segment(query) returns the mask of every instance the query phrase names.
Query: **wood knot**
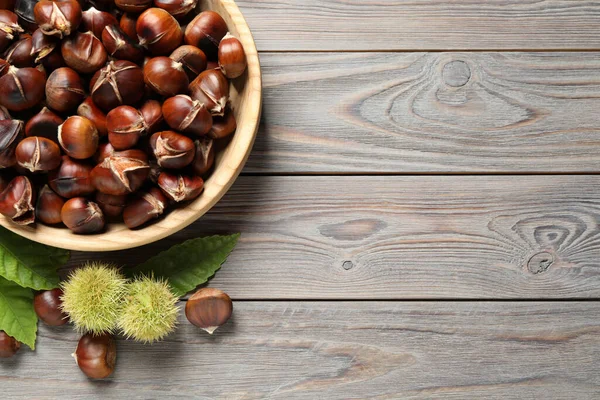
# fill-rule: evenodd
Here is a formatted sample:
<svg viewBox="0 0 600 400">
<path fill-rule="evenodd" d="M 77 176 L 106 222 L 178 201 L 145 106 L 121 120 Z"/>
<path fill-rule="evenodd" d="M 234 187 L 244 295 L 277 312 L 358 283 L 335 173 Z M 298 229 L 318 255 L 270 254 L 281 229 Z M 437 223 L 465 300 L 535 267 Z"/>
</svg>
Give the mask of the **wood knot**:
<svg viewBox="0 0 600 400">
<path fill-rule="evenodd" d="M 343 269 L 348 270 L 352 269 L 354 266 L 353 262 L 351 261 L 344 261 L 342 265 Z"/>
<path fill-rule="evenodd" d="M 466 62 L 458 60 L 449 62 L 445 65 L 442 72 L 442 76 L 444 81 L 448 86 L 455 87 L 461 87 L 467 84 L 471 77 L 471 72 L 470 68 Z"/>
<path fill-rule="evenodd" d="M 535 274 L 540 274 L 546 272 L 554 262 L 554 257 L 552 253 L 546 252 L 541 252 L 532 256 L 529 261 L 527 266 L 530 273 Z"/>
</svg>

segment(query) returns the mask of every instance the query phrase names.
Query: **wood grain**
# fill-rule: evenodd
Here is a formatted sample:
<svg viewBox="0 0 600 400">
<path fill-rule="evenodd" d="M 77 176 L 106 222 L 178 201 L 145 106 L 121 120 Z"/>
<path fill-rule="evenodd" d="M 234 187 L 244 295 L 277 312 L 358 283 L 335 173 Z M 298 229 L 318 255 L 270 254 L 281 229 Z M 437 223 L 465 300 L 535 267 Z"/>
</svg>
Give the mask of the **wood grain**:
<svg viewBox="0 0 600 400">
<path fill-rule="evenodd" d="M 600 53 L 575 53 L 454 53 L 264 54 L 260 55 L 264 77 L 264 109 L 261 129 L 245 172 L 266 173 L 476 173 L 502 172 L 506 173 L 595 172 L 600 171 L 600 121 L 597 116 L 600 105 Z"/>
<path fill-rule="evenodd" d="M 240 242 L 211 285 L 225 290 L 236 299 L 358 299 L 491 298 L 577 298 L 600 297 L 600 180 L 595 176 L 512 176 L 302 177 L 277 177 L 258 176 L 240 178 L 224 198 L 212 211 L 187 229 L 161 242 L 134 250 L 112 253 L 74 253 L 70 265 L 75 266 L 90 258 L 112 261 L 119 265 L 134 265 L 180 241 L 209 234 L 242 232 Z"/>
<path fill-rule="evenodd" d="M 539 49 L 600 49 L 600 34 L 597 27 L 600 22 L 600 4 L 594 1 L 584 0 L 569 1 L 561 0 L 482 0 L 460 1 L 423 0 L 401 1 L 391 0 L 369 1 L 321 0 L 237 0 L 255 35 L 259 51 L 286 51 L 301 50 L 324 51 L 391 50 L 496 50 Z"/>
<path fill-rule="evenodd" d="M 416 398 L 439 399 L 531 399 L 535 398 L 572 399 L 597 399 L 600 394 L 600 378 L 595 367 L 600 363 L 600 304 L 593 302 L 507 302 L 501 303 L 479 302 L 361 302 L 312 303 L 300 302 L 237 302 L 234 306 L 234 319 L 210 337 L 181 318 L 180 328 L 166 342 L 150 345 L 119 341 L 116 373 L 109 380 L 90 382 L 82 376 L 70 355 L 76 347 L 77 336 L 69 327 L 53 328 L 41 326 L 36 353 L 25 350 L 14 359 L 0 362 L 0 381 L 3 396 L 12 399 L 90 398 L 169 399 L 191 398 L 212 399 L 397 399 Z"/>
</svg>

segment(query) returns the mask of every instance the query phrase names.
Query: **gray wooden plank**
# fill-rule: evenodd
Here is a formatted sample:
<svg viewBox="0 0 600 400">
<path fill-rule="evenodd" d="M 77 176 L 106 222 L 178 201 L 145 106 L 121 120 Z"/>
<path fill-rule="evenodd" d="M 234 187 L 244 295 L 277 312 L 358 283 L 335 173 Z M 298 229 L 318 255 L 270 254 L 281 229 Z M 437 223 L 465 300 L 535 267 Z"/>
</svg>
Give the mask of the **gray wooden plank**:
<svg viewBox="0 0 600 400">
<path fill-rule="evenodd" d="M 256 39 L 259 51 L 315 50 L 319 51 L 360 50 L 409 50 L 554 49 L 600 49 L 600 36 L 597 27 L 600 22 L 600 6 L 596 1 L 534 0 L 483 0 L 461 1 L 419 0 L 407 1 L 385 0 L 376 1 L 314 0 L 237 0 L 238 4 L 249 24 Z"/>
<path fill-rule="evenodd" d="M 116 373 L 106 381 L 89 382 L 80 373 L 70 355 L 76 346 L 77 336 L 69 327 L 53 328 L 41 326 L 36 353 L 25 350 L 16 359 L 0 361 L 0 383 L 3 397 L 13 399 L 91 398 L 166 399 L 194 398 L 203 399 L 397 399 L 401 398 L 454 399 L 597 399 L 600 394 L 600 377 L 596 368 L 600 362 L 600 302 L 352 302 L 235 302 L 233 320 L 211 337 L 181 319 L 180 328 L 166 342 L 150 345 L 119 341 Z"/>
<path fill-rule="evenodd" d="M 289 176 L 285 177 L 269 176 L 241 177 L 211 212 L 188 228 L 156 244 L 117 253 L 74 253 L 69 266 L 75 266 L 89 259 L 108 260 L 120 265 L 134 265 L 170 246 L 190 238 L 217 233 L 242 232 L 238 246 L 211 284 L 222 288 L 238 299 L 368 299 L 479 298 L 577 298 L 600 297 L 600 181 L 597 176 L 578 176 Z"/>
<path fill-rule="evenodd" d="M 245 171 L 259 173 L 456 173 L 504 172 L 512 173 L 535 172 L 595 172 L 600 170 L 600 119 L 600 60 L 599 53 L 411 53 L 261 54 L 264 77 L 264 107 L 261 131 Z"/>
</svg>

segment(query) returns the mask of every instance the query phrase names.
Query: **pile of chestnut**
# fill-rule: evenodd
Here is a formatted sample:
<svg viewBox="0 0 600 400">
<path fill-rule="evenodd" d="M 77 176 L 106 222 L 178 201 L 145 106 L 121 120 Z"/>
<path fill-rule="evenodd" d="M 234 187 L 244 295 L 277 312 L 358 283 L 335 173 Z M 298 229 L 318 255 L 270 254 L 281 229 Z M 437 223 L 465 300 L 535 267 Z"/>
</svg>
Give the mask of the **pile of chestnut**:
<svg viewBox="0 0 600 400">
<path fill-rule="evenodd" d="M 0 0 L 0 145 L 0 213 L 18 224 L 31 224 L 37 221 L 50 225 L 62 223 L 74 232 L 83 234 L 102 232 L 107 220 L 122 220 L 129 229 L 139 227 L 160 216 L 170 205 L 195 199 L 202 193 L 204 182 L 214 163 L 216 142 L 235 133 L 236 121 L 229 102 L 229 80 L 240 77 L 246 69 L 246 58 L 241 41 L 229 34 L 226 23 L 218 13 L 207 11 L 196 13 L 197 0 L 39 0 Z"/>
</svg>

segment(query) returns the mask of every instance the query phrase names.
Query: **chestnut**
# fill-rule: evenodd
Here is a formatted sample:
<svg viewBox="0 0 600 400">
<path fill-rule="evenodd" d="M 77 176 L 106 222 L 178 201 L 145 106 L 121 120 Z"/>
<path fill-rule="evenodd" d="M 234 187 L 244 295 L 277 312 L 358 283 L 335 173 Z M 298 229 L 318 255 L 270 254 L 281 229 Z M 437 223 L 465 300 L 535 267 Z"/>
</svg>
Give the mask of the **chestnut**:
<svg viewBox="0 0 600 400">
<path fill-rule="evenodd" d="M 91 74 L 96 72 L 106 63 L 108 55 L 100 40 L 90 32 L 78 32 L 72 36 L 63 40 L 61 47 L 61 53 L 65 62 L 68 66 L 81 73 L 86 74 Z"/>
<path fill-rule="evenodd" d="M 20 36 L 20 39 L 10 46 L 6 51 L 4 55 L 4 59 L 12 65 L 19 68 L 31 67 L 35 67 L 35 58 L 32 52 L 32 39 L 31 35 L 26 34 Z"/>
<path fill-rule="evenodd" d="M 12 119 L 12 118 L 9 112 L 5 107 L 1 106 L 0 107 L 0 120 L 7 120 Z"/>
<path fill-rule="evenodd" d="M 47 71 L 51 72 L 59 68 L 67 66 L 61 54 L 60 48 L 57 48 L 41 60 L 41 64 Z"/>
<path fill-rule="evenodd" d="M 82 19 L 82 10 L 80 5 L 77 0 L 41 0 L 34 6 L 34 13 L 35 21 L 39 27 L 46 35 L 55 36 L 62 38 L 70 35 L 78 29 Z"/>
<path fill-rule="evenodd" d="M 142 69 L 132 62 L 123 60 L 111 62 L 95 74 L 91 81 L 90 88 L 91 95 L 94 102 L 97 106 L 106 112 L 121 105 L 132 105 L 139 101 L 144 94 L 145 83 Z"/>
<path fill-rule="evenodd" d="M 189 80 L 183 68 L 182 64 L 168 57 L 161 56 L 153 58 L 144 65 L 143 71 L 145 83 L 153 90 L 160 95 L 168 97 L 181 93 L 185 93 L 189 84 Z"/>
<path fill-rule="evenodd" d="M 84 196 L 88 195 L 94 192 L 96 188 L 92 185 L 91 176 L 92 166 L 84 162 L 78 160 L 74 160 L 67 156 L 63 156 L 61 164 L 58 169 L 50 172 L 48 178 L 48 182 L 53 191 L 65 198 L 70 198 Z"/>
<path fill-rule="evenodd" d="M 19 350 L 21 346 L 21 343 L 12 337 L 7 334 L 3 331 L 0 331 L 0 358 L 9 358 L 14 356 Z"/>
<path fill-rule="evenodd" d="M 92 170 L 91 175 L 92 183 L 97 190 L 103 193 L 115 195 L 125 195 L 136 191 L 141 188 L 149 173 L 149 166 L 147 161 L 139 158 L 121 154 L 116 154 L 106 158 Z"/>
<path fill-rule="evenodd" d="M 184 37 L 186 44 L 198 47 L 204 52 L 209 60 L 216 60 L 218 56 L 218 47 L 220 42 L 227 33 L 228 29 L 227 25 L 223 18 L 217 13 L 213 11 L 204 11 L 197 15 L 187 26 Z"/>
<path fill-rule="evenodd" d="M 225 76 L 230 79 L 235 79 L 242 75 L 246 69 L 247 65 L 247 61 L 243 46 L 239 40 L 234 36 L 228 33 L 221 41 L 219 45 L 218 56 L 219 65 Z"/>
<path fill-rule="evenodd" d="M 154 4 L 155 6 L 165 10 L 176 18 L 181 18 L 187 14 L 197 6 L 198 0 L 154 0 Z"/>
<path fill-rule="evenodd" d="M 35 218 L 44 223 L 50 225 L 62 223 L 61 214 L 61 210 L 65 201 L 60 196 L 50 189 L 49 185 L 44 185 L 39 194 L 38 197 L 35 208 Z"/>
<path fill-rule="evenodd" d="M 169 57 L 174 60 L 181 63 L 190 81 L 194 79 L 207 68 L 207 61 L 205 53 L 196 47 L 188 45 L 184 45 L 177 48 Z"/>
<path fill-rule="evenodd" d="M 172 131 L 165 131 L 153 134 L 150 139 L 150 144 L 159 166 L 171 169 L 180 169 L 190 164 L 194 158 L 195 152 L 195 147 L 193 141 L 185 136 Z"/>
<path fill-rule="evenodd" d="M 105 159 L 115 154 L 116 151 L 110 143 L 100 143 L 96 153 L 94 156 L 94 160 L 96 164 L 102 163 L 101 162 Z"/>
<path fill-rule="evenodd" d="M 149 191 L 140 193 L 126 206 L 123 212 L 123 219 L 125 224 L 129 229 L 133 229 L 139 227 L 153 219 L 157 218 L 162 215 L 167 205 L 167 199 L 159 188 L 152 187 Z"/>
<path fill-rule="evenodd" d="M 122 31 L 118 25 L 110 25 L 105 28 L 102 34 L 102 41 L 106 49 L 110 55 L 118 59 L 131 61 L 138 64 L 144 59 L 144 52 L 142 47 L 135 43 Z"/>
<path fill-rule="evenodd" d="M 216 329 L 226 323 L 231 317 L 233 310 L 232 300 L 228 295 L 219 289 L 211 288 L 202 288 L 192 295 L 186 303 L 185 310 L 186 317 L 190 323 L 201 328 L 212 335 Z"/>
<path fill-rule="evenodd" d="M 232 110 L 228 108 L 225 113 L 224 117 L 214 117 L 212 126 L 207 136 L 213 139 L 220 139 L 228 136 L 232 134 L 236 131 L 237 127 L 236 119 Z"/>
<path fill-rule="evenodd" d="M 11 66 L 6 74 L 0 78 L 0 104 L 11 111 L 23 111 L 36 105 L 43 99 L 46 77 L 44 73 L 35 68 L 18 68 Z"/>
<path fill-rule="evenodd" d="M 106 217 L 116 218 L 121 216 L 126 205 L 127 199 L 127 195 L 119 195 L 121 196 L 106 194 L 101 192 L 97 192 L 95 198 L 96 202 L 102 210 Z"/>
<path fill-rule="evenodd" d="M 18 18 L 16 14 L 11 11 L 2 9 L 4 10 L 0 10 L 0 51 L 3 51 L 7 48 L 14 38 L 24 31 L 18 23 Z"/>
<path fill-rule="evenodd" d="M 67 67 L 63 67 L 57 69 L 51 73 L 47 80 L 45 89 L 46 95 L 46 101 L 49 107 L 59 112 L 68 112 L 76 108 L 82 102 L 85 97 L 85 90 L 83 81 L 76 71 Z"/>
<path fill-rule="evenodd" d="M 119 22 L 119 25 L 121 29 L 134 43 L 138 43 L 139 40 L 136 31 L 137 15 L 125 12 L 127 13 L 123 13 Z"/>
<path fill-rule="evenodd" d="M 72 231 L 77 234 L 90 234 L 100 232 L 104 227 L 105 222 L 103 213 L 96 203 L 82 197 L 77 197 L 68 200 L 62 208 L 61 213 L 62 222 Z"/>
<path fill-rule="evenodd" d="M 229 96 L 229 82 L 220 70 L 213 69 L 202 72 L 189 86 L 190 94 L 192 98 L 201 102 L 208 108 L 212 115 L 223 116 L 225 111 Z"/>
<path fill-rule="evenodd" d="M 30 179 L 24 176 L 17 176 L 11 180 L 4 190 L 0 194 L 0 214 L 12 219 L 12 221 L 20 225 L 25 225 L 33 223 L 35 219 L 34 201 L 35 197 L 35 192 Z"/>
<path fill-rule="evenodd" d="M 213 121 L 211 114 L 207 109 L 204 104 L 185 95 L 178 95 L 168 99 L 164 102 L 162 110 L 166 122 L 174 130 L 199 136 L 206 135 L 211 128 Z"/>
<path fill-rule="evenodd" d="M 143 118 L 147 129 L 147 133 L 151 134 L 156 132 L 164 120 L 162 112 L 162 108 L 160 103 L 155 100 L 147 100 L 142 106 L 139 110 Z"/>
<path fill-rule="evenodd" d="M 6 60 L 2 59 L 0 59 L 0 77 L 4 76 L 8 71 L 10 66 L 10 65 Z"/>
<path fill-rule="evenodd" d="M 195 174 L 199 176 L 202 176 L 211 169 L 214 163 L 215 158 L 215 154 L 214 141 L 208 138 L 202 138 L 195 141 L 195 155 L 194 159 L 192 163 L 192 168 Z"/>
<path fill-rule="evenodd" d="M 0 9 L 5 10 L 13 10 L 15 6 L 15 0 L 1 0 L 0 3 Z"/>
<path fill-rule="evenodd" d="M 82 336 L 73 355 L 77 364 L 80 369 L 88 378 L 97 379 L 101 379 L 109 377 L 114 371 L 116 360 L 116 344 L 112 336 L 109 334 L 96 335 L 89 333 Z"/>
<path fill-rule="evenodd" d="M 42 60 L 47 57 L 56 49 L 59 42 L 57 38 L 52 36 L 45 35 L 42 30 L 38 28 L 32 35 L 32 43 L 31 54 L 34 58 L 34 62 L 38 63 Z"/>
<path fill-rule="evenodd" d="M 64 292 L 59 288 L 55 288 L 55 289 L 43 291 L 38 293 L 34 296 L 34 309 L 39 318 L 46 324 L 50 326 L 60 326 L 66 324 L 68 318 L 66 314 L 62 312 L 61 305 L 62 307 L 62 302 L 61 298 Z"/>
<path fill-rule="evenodd" d="M 177 20 L 166 11 L 159 8 L 150 8 L 142 13 L 139 17 L 136 24 L 136 31 L 138 35 L 140 45 L 145 47 L 155 56 L 167 55 L 174 51 L 180 44 L 183 37 L 183 33 Z"/>
<path fill-rule="evenodd" d="M 32 117 L 25 126 L 25 136 L 30 137 L 35 136 L 44 137 L 58 143 L 57 132 L 58 134 L 58 128 L 64 121 L 62 118 L 46 107 L 43 107 L 42 110 Z"/>
<path fill-rule="evenodd" d="M 140 137 L 147 132 L 147 127 L 141 112 L 134 108 L 129 106 L 119 106 L 108 113 L 107 118 L 108 140 L 115 150 L 125 150 L 131 148 L 136 145 Z"/>
<path fill-rule="evenodd" d="M 189 201 L 195 199 L 202 193 L 204 185 L 204 181 L 201 177 L 195 176 L 176 175 L 169 172 L 161 172 L 157 180 L 158 185 L 165 195 L 171 200 L 177 202 Z"/>
<path fill-rule="evenodd" d="M 82 19 L 80 29 L 83 32 L 91 31 L 96 37 L 100 39 L 103 31 L 105 27 L 118 24 L 117 18 L 110 13 L 105 11 L 101 11 L 92 6 L 87 10 L 82 13 Z"/>
<path fill-rule="evenodd" d="M 7 120 L 0 120 L 0 168 L 6 168 L 14 166 L 17 163 L 15 153 L 16 147 L 23 137 L 23 121 L 9 119 Z"/>
<path fill-rule="evenodd" d="M 103 137 L 108 135 L 106 116 L 106 114 L 95 105 L 91 97 L 88 97 L 81 103 L 77 109 L 77 115 L 84 117 L 88 119 L 93 123 L 97 130 L 99 135 Z"/>
<path fill-rule="evenodd" d="M 14 9 L 14 13 L 18 16 L 18 22 L 22 27 L 28 31 L 33 31 L 39 28 L 38 27 L 35 21 L 34 12 L 34 7 L 37 3 L 37 0 L 16 0 Z"/>
<path fill-rule="evenodd" d="M 152 5 L 152 0 L 114 0 L 116 6 L 120 9 L 127 12 L 135 13 L 139 13 L 151 7 Z"/>
<path fill-rule="evenodd" d="M 32 172 L 45 171 L 49 171 L 59 167 L 61 159 L 60 149 L 56 143 L 49 139 L 42 137 L 34 137 L 24 138 L 16 147 L 15 153 L 18 165 Z"/>
<path fill-rule="evenodd" d="M 99 138 L 98 132 L 92 121 L 84 117 L 78 116 L 71 116 L 58 128 L 58 140 L 65 153 L 71 157 L 77 159 L 85 159 L 93 156 L 98 148 Z"/>
</svg>

